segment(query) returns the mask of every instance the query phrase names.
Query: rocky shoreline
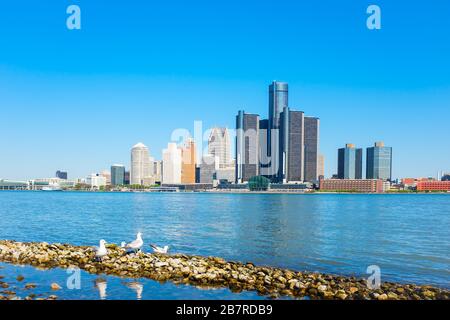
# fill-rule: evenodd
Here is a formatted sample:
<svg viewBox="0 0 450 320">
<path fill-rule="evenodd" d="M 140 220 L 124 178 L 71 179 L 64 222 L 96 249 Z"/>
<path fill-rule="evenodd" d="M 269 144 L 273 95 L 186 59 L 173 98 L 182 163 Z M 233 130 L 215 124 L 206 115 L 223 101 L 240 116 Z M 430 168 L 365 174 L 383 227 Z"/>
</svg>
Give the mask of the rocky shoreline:
<svg viewBox="0 0 450 320">
<path fill-rule="evenodd" d="M 115 245 L 108 245 L 109 255 L 102 261 L 95 261 L 93 248 L 86 246 L 75 246 L 68 244 L 50 244 L 42 242 L 27 243 L 4 240 L 0 242 L 0 261 L 15 264 L 24 264 L 47 269 L 77 267 L 93 274 L 104 274 L 130 278 L 146 278 L 162 282 L 170 281 L 176 284 L 186 284 L 202 287 L 226 287 L 237 293 L 244 290 L 255 291 L 259 294 L 274 298 L 282 296 L 288 296 L 296 298 L 354 300 L 450 300 L 450 290 L 428 286 L 383 282 L 379 289 L 372 290 L 368 288 L 365 279 L 306 272 L 301 272 L 277 268 L 256 266 L 251 263 L 230 262 L 218 257 L 205 257 L 180 254 L 169 255 L 144 253 L 128 254 L 121 248 Z M 8 295 L 2 294 L 0 286 L 0 299 L 8 299 Z M 5 284 L 0 281 L 0 285 Z"/>
</svg>

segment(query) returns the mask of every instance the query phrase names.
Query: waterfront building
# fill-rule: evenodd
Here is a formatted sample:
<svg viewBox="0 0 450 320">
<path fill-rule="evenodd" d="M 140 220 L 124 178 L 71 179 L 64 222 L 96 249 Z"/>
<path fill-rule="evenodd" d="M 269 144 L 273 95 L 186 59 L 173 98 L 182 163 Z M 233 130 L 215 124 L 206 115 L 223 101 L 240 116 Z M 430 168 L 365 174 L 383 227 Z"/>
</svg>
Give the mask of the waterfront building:
<svg viewBox="0 0 450 320">
<path fill-rule="evenodd" d="M 86 184 L 88 184 L 91 188 L 92 189 L 101 189 L 99 188 L 104 187 L 108 184 L 107 183 L 106 177 L 105 177 L 102 175 L 97 173 L 93 173 L 86 178 Z"/>
<path fill-rule="evenodd" d="M 259 115 L 246 113 L 240 110 L 236 118 L 236 183 L 242 183 L 248 181 L 251 177 L 259 175 L 259 142 L 260 138 L 259 133 Z"/>
<path fill-rule="evenodd" d="M 163 150 L 162 155 L 163 155 L 162 166 L 162 184 L 181 184 L 182 158 L 182 154 L 181 149 L 177 147 L 176 143 L 168 143 L 167 148 Z"/>
<path fill-rule="evenodd" d="M 26 181 L 16 181 L 10 180 L 0 179 L 0 190 L 25 190 L 29 189 L 29 183 Z"/>
<path fill-rule="evenodd" d="M 120 185 L 124 185 L 125 183 L 125 166 L 120 164 L 115 164 L 111 166 L 111 185 L 115 186 Z"/>
<path fill-rule="evenodd" d="M 346 144 L 345 148 L 338 149 L 338 179 L 362 179 L 362 161 L 363 148 L 355 148 L 355 144 Z"/>
<path fill-rule="evenodd" d="M 304 139 L 305 143 L 304 150 L 304 181 L 309 182 L 314 182 L 318 181 L 318 166 L 319 144 L 319 132 L 320 122 L 319 118 L 313 117 L 304 117 Z"/>
<path fill-rule="evenodd" d="M 392 147 L 386 147 L 383 142 L 376 142 L 374 147 L 367 148 L 366 165 L 366 179 L 373 179 L 392 180 Z"/>
<path fill-rule="evenodd" d="M 320 191 L 341 192 L 350 192 L 373 193 L 383 193 L 386 186 L 383 184 L 383 180 L 379 179 L 320 179 Z"/>
<path fill-rule="evenodd" d="M 216 180 L 231 182 L 229 183 L 235 182 L 236 177 L 235 176 L 235 169 L 234 167 L 222 168 L 219 167 L 216 171 Z"/>
<path fill-rule="evenodd" d="M 418 181 L 417 184 L 417 191 L 423 192 L 426 191 L 433 191 L 450 192 L 450 181 Z"/>
<path fill-rule="evenodd" d="M 138 143 L 132 147 L 131 152 L 131 158 L 130 181 L 130 185 L 151 185 L 151 172 L 150 155 L 149 150 L 143 143 Z"/>
<path fill-rule="evenodd" d="M 231 138 L 228 129 L 224 128 L 215 127 L 211 129 L 211 131 L 208 140 L 208 154 L 218 157 L 219 161 L 219 168 L 223 169 L 228 168 L 232 165 L 231 152 Z"/>
<path fill-rule="evenodd" d="M 450 173 L 443 173 L 441 177 L 441 181 L 450 181 Z"/>
<path fill-rule="evenodd" d="M 181 176 L 181 183 L 188 184 L 195 183 L 196 157 L 196 148 L 195 143 L 193 139 L 189 138 L 181 148 L 182 163 Z"/>
<path fill-rule="evenodd" d="M 57 172 L 56 170 L 56 175 L 55 175 L 57 178 L 67 180 L 68 178 L 68 173 L 66 171 L 62 171 L 58 170 Z"/>
<path fill-rule="evenodd" d="M 207 154 L 208 155 L 203 155 L 201 164 L 200 165 L 200 177 L 199 182 L 203 184 L 209 184 L 213 183 L 214 180 L 218 180 L 216 174 L 220 167 L 219 164 L 220 161 L 218 156 Z"/>
<path fill-rule="evenodd" d="M 286 107 L 285 107 L 281 115 L 280 136 L 281 158 L 279 162 L 280 164 L 280 169 L 278 173 L 278 181 L 285 183 L 290 182 L 300 182 L 304 181 L 305 157 L 304 153 L 305 149 L 304 130 L 305 126 L 304 119 L 305 121 L 304 113 L 300 111 L 293 111 Z"/>
</svg>

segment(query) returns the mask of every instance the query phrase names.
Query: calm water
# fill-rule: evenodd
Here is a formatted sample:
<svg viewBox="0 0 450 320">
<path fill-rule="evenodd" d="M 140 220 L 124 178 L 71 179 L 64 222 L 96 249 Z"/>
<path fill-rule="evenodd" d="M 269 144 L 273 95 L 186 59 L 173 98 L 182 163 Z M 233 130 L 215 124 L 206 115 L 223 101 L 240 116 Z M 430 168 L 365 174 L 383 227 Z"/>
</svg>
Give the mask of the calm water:
<svg viewBox="0 0 450 320">
<path fill-rule="evenodd" d="M 327 195 L 221 194 L 183 193 L 175 194 L 44 192 L 0 192 L 0 239 L 12 239 L 22 241 L 62 242 L 83 245 L 94 245 L 102 238 L 114 243 L 133 240 L 138 231 L 143 232 L 145 242 L 171 246 L 172 252 L 220 256 L 230 260 L 249 261 L 258 264 L 337 274 L 364 276 L 368 265 L 378 265 L 381 269 L 383 281 L 409 282 L 450 287 L 450 195 Z M 142 280 L 148 289 L 142 298 L 257 298 L 254 293 L 233 294 L 227 290 L 202 290 Z M 108 289 L 114 293 L 107 298 L 131 298 L 134 291 L 123 284 L 124 280 L 112 277 L 104 277 L 108 282 Z M 25 267 L 26 272 L 44 282 L 50 277 L 67 277 L 64 270 L 42 272 Z M 99 298 L 92 282 L 99 277 L 83 274 L 89 284 L 78 296 L 89 298 Z M 18 272 L 16 268 L 3 264 L 0 274 L 12 276 Z M 70 291 L 63 297 L 72 298 Z"/>
</svg>

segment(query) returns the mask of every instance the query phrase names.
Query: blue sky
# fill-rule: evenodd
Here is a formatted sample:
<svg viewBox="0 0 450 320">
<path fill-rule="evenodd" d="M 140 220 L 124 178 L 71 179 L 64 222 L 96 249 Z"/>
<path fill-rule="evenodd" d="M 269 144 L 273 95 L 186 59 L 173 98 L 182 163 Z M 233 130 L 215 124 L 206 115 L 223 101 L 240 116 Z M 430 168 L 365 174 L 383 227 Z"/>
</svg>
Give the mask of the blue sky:
<svg viewBox="0 0 450 320">
<path fill-rule="evenodd" d="M 350 141 L 361 147 L 371 146 L 375 141 L 382 140 L 394 149 L 394 176 L 435 176 L 439 170 L 450 171 L 449 125 L 450 111 L 450 2 L 446 0 L 424 1 L 345 0 L 337 1 L 265 1 L 185 1 L 103 1 L 23 1 L 3 2 L 0 11 L 0 121 L 2 132 L 0 139 L 0 178 L 22 179 L 52 176 L 57 169 L 67 169 L 71 178 L 79 177 L 108 168 L 113 163 L 129 164 L 129 151 L 132 145 L 141 141 L 148 145 L 153 156 L 159 158 L 174 128 L 192 129 L 194 120 L 202 120 L 204 129 L 216 125 L 234 127 L 235 115 L 240 108 L 266 118 L 268 106 L 268 86 L 272 80 L 287 81 L 290 86 L 289 104 L 293 108 L 321 118 L 321 150 L 326 158 L 326 175 L 336 172 L 337 149 Z M 374 31 L 366 29 L 366 8 L 371 4 L 380 5 L 382 12 L 382 29 Z M 82 13 L 82 30 L 66 29 L 66 7 L 72 4 L 80 5 Z"/>
</svg>

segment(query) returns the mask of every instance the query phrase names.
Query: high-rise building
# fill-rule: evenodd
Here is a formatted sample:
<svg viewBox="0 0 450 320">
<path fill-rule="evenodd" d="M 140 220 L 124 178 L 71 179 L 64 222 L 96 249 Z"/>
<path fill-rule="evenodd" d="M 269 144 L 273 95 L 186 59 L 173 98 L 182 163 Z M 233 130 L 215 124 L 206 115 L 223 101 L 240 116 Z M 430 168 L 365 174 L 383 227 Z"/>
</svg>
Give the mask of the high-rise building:
<svg viewBox="0 0 450 320">
<path fill-rule="evenodd" d="M 156 160 L 154 160 L 152 164 L 152 171 L 151 173 L 155 181 L 156 182 L 161 183 L 162 179 L 162 161 Z"/>
<path fill-rule="evenodd" d="M 130 180 L 131 185 L 151 185 L 151 166 L 150 159 L 149 150 L 143 143 L 138 143 L 132 147 L 131 152 L 131 159 Z"/>
<path fill-rule="evenodd" d="M 56 173 L 56 176 L 57 178 L 66 180 L 68 179 L 68 175 L 66 171 L 62 171 L 58 170 Z"/>
<path fill-rule="evenodd" d="M 236 118 L 236 182 L 240 183 L 248 181 L 251 177 L 259 175 L 259 142 L 260 138 L 259 133 L 259 115 L 253 114 L 248 114 L 240 110 Z"/>
<path fill-rule="evenodd" d="M 130 171 L 125 171 L 124 178 L 124 184 L 126 185 L 130 185 Z"/>
<path fill-rule="evenodd" d="M 191 184 L 195 183 L 195 177 L 196 171 L 195 173 L 196 163 L 196 150 L 195 143 L 193 139 L 187 139 L 184 145 L 181 149 L 182 162 L 181 177 L 181 183 L 186 184 Z"/>
<path fill-rule="evenodd" d="M 318 159 L 318 172 L 319 180 L 325 178 L 325 156 L 323 154 L 319 154 Z"/>
<path fill-rule="evenodd" d="M 125 166 L 120 164 L 115 164 L 111 166 L 111 185 L 115 186 L 120 185 L 124 185 L 125 183 Z"/>
<path fill-rule="evenodd" d="M 216 127 L 211 129 L 210 135 L 208 141 L 208 153 L 215 156 L 219 157 L 219 167 L 223 169 L 225 168 L 229 168 L 231 164 L 231 144 L 229 132 L 227 128 L 222 128 Z"/>
<path fill-rule="evenodd" d="M 304 160 L 305 164 L 304 175 L 304 181 L 310 182 L 314 182 L 318 180 L 318 166 L 319 144 L 319 128 L 320 122 L 319 118 L 311 117 L 304 117 L 304 139 L 305 143 L 304 152 Z"/>
<path fill-rule="evenodd" d="M 290 182 L 300 182 L 304 181 L 304 148 L 305 144 L 304 135 L 304 113 L 300 111 L 292 111 L 286 106 L 281 115 L 280 135 L 281 155 L 280 164 L 281 164 L 278 176 L 278 180 L 283 183 Z"/>
<path fill-rule="evenodd" d="M 383 142 L 376 142 L 374 147 L 367 148 L 366 165 L 366 179 L 381 179 L 387 181 L 392 181 L 392 147 L 386 147 Z"/>
<path fill-rule="evenodd" d="M 181 149 L 177 147 L 176 143 L 168 143 L 167 148 L 163 150 L 163 154 L 162 177 L 162 184 L 181 184 L 182 160 L 182 154 Z"/>
<path fill-rule="evenodd" d="M 201 164 L 200 165 L 200 178 L 199 182 L 202 183 L 213 183 L 213 180 L 216 180 L 217 178 L 216 174 L 220 167 L 219 166 L 220 160 L 218 156 L 214 156 L 214 155 L 209 154 L 207 155 L 203 155 Z"/>
<path fill-rule="evenodd" d="M 347 147 L 338 149 L 338 179 L 362 179 L 362 156 L 363 152 L 362 148 L 355 148 L 355 144 L 346 144 Z"/>
<path fill-rule="evenodd" d="M 282 148 L 280 141 L 281 114 L 284 109 L 288 107 L 288 83 L 273 81 L 271 85 L 269 85 L 269 112 L 268 127 L 267 150 L 270 161 L 270 172 L 273 180 L 279 180 L 282 169 Z"/>
</svg>

